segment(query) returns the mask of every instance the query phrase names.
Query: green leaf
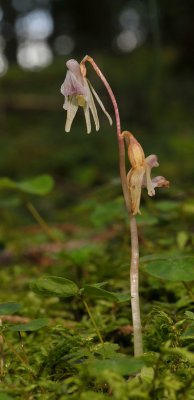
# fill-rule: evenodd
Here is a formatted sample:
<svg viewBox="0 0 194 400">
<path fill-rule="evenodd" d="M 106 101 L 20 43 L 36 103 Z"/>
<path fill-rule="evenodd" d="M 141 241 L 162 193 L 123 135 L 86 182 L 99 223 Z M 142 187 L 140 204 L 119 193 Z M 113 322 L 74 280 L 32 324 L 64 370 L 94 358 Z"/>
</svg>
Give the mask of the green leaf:
<svg viewBox="0 0 194 400">
<path fill-rule="evenodd" d="M 24 181 L 18 182 L 16 182 L 9 178 L 1 178 L 0 181 L 0 189 L 10 189 L 19 191 L 30 194 L 39 195 L 45 195 L 51 191 L 54 185 L 54 181 L 52 177 L 49 175 L 41 175 Z"/>
<path fill-rule="evenodd" d="M 45 276 L 47 277 L 42 277 L 32 282 L 30 286 L 32 290 L 36 293 L 40 295 L 49 296 L 65 297 L 69 297 L 78 295 L 79 291 L 79 289 L 77 285 L 72 281 L 65 278 L 60 277 L 56 276 Z"/>
<path fill-rule="evenodd" d="M 93 284 L 89 285 L 87 284 L 83 286 L 82 293 L 86 294 L 89 297 L 97 298 L 101 298 L 109 300 L 115 302 L 122 302 L 130 300 L 130 296 L 126 294 L 109 292 L 109 291 L 106 290 L 101 288 L 100 284 Z"/>
<path fill-rule="evenodd" d="M 19 324 L 9 327 L 9 330 L 14 331 L 34 331 L 38 330 L 43 327 L 44 327 L 49 324 L 49 319 L 45 318 L 41 318 L 33 320 L 28 323 L 24 324 Z"/>
<path fill-rule="evenodd" d="M 45 195 L 51 191 L 54 185 L 54 181 L 52 177 L 48 175 L 41 175 L 39 176 L 34 178 L 27 181 L 25 181 L 21 182 L 18 186 L 20 190 L 25 191 L 23 192 L 33 194 L 40 195 Z"/>
<path fill-rule="evenodd" d="M 190 256 L 164 257 L 162 256 L 149 261 L 144 262 L 144 268 L 146 272 L 155 277 L 175 282 L 178 281 L 194 281 L 194 257 Z"/>
<path fill-rule="evenodd" d="M 111 359 L 115 357 L 124 357 L 123 354 L 121 354 L 117 353 L 119 349 L 119 345 L 114 343 L 106 342 L 103 344 L 99 343 L 92 348 L 92 351 L 93 353 L 101 355 L 102 357 L 107 359 L 107 358 Z"/>
<path fill-rule="evenodd" d="M 193 338 L 194 336 L 194 325 L 192 325 L 186 328 L 186 329 L 181 336 L 181 337 L 185 339 L 189 338 Z"/>
<path fill-rule="evenodd" d="M 4 303 L 0 304 L 0 315 L 7 315 L 14 314 L 14 313 L 19 311 L 21 309 L 21 305 L 13 302 L 13 303 L 11 302 L 9 303 Z"/>
<path fill-rule="evenodd" d="M 124 376 L 138 372 L 144 365 L 144 363 L 142 359 L 138 358 L 127 357 L 124 357 L 120 358 L 115 358 L 107 360 L 93 360 L 87 363 L 88 368 L 91 375 L 98 376 L 98 375 L 106 370 L 114 372 Z"/>
<path fill-rule="evenodd" d="M 8 394 L 4 393 L 0 393 L 0 400 L 13 400 L 13 397 L 10 397 Z"/>
<path fill-rule="evenodd" d="M 185 313 L 186 317 L 190 320 L 194 320 L 194 313 L 190 311 L 185 311 Z"/>
<path fill-rule="evenodd" d="M 15 195 L 10 196 L 10 194 L 8 194 L 2 198 L 0 200 L 0 208 L 8 208 L 6 209 L 18 207 L 21 203 L 21 198 L 18 194 L 18 193 Z"/>
<path fill-rule="evenodd" d="M 12 180 L 10 178 L 4 177 L 5 178 L 0 178 L 0 189 L 16 189 L 17 184 Z"/>
</svg>

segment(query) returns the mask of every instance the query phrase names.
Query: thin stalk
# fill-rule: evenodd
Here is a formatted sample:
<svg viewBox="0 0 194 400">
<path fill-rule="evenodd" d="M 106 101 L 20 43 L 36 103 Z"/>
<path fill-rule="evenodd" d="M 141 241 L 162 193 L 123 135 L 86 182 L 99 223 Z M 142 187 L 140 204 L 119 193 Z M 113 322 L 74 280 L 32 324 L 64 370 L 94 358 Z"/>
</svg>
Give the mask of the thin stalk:
<svg viewBox="0 0 194 400">
<path fill-rule="evenodd" d="M 82 298 L 82 301 L 86 309 L 88 314 L 95 329 L 97 335 L 102 345 L 104 345 L 104 341 L 103 340 L 100 332 L 94 318 L 93 317 L 89 307 L 87 301 Z"/>
<path fill-rule="evenodd" d="M 39 213 L 31 202 L 27 202 L 26 205 L 26 206 L 28 210 L 36 221 L 40 226 L 42 229 L 46 234 L 52 241 L 56 242 L 58 241 L 57 239 L 48 225 Z"/>
<path fill-rule="evenodd" d="M 119 165 L 122 188 L 126 207 L 129 216 L 130 222 L 131 244 L 131 255 L 130 278 L 131 304 L 134 335 L 134 355 L 139 356 L 143 354 L 143 352 L 141 322 L 139 300 L 139 245 L 138 238 L 137 225 L 135 217 L 131 214 L 130 195 L 129 190 L 127 184 L 126 169 L 125 160 L 125 148 L 124 139 L 121 133 L 121 127 L 119 111 L 117 103 L 113 92 L 109 84 L 99 68 L 94 61 L 90 56 L 86 55 L 82 61 L 80 65 L 82 72 L 86 72 L 85 67 L 85 63 L 88 61 L 92 66 L 97 74 L 100 78 L 104 84 L 107 90 L 113 105 L 114 110 L 115 114 L 117 133 L 118 144 L 119 152 Z"/>
<path fill-rule="evenodd" d="M 141 320 L 140 312 L 139 295 L 139 245 L 138 238 L 137 223 L 135 217 L 131 216 L 130 222 L 131 240 L 131 264 L 130 273 L 131 295 L 132 318 L 133 322 L 134 342 L 134 356 L 141 356 L 143 353 L 142 335 Z"/>
</svg>

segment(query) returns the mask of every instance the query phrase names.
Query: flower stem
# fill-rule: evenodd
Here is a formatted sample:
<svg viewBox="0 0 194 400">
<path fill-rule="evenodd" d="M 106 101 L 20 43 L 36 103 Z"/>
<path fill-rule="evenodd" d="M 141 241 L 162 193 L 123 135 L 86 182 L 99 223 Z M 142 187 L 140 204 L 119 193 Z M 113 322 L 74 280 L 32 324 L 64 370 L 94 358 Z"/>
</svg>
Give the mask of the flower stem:
<svg viewBox="0 0 194 400">
<path fill-rule="evenodd" d="M 131 256 L 130 279 L 131 303 L 134 334 L 134 355 L 139 356 L 143 353 L 142 338 L 141 322 L 139 300 L 139 245 L 138 238 L 137 225 L 135 217 L 131 214 L 131 206 L 130 195 L 129 190 L 127 184 L 126 169 L 125 160 L 125 147 L 124 138 L 121 133 L 121 127 L 119 111 L 116 99 L 112 90 L 109 84 L 99 68 L 92 58 L 90 56 L 86 55 L 80 64 L 81 70 L 83 67 L 83 73 L 84 71 L 86 62 L 89 62 L 92 66 L 97 74 L 104 84 L 107 90 L 113 105 L 114 110 L 115 114 L 117 134 L 118 143 L 119 151 L 119 165 L 122 188 L 126 207 L 129 216 L 130 222 L 131 244 Z"/>
<path fill-rule="evenodd" d="M 94 327 L 98 337 L 102 345 L 104 345 L 104 341 L 103 340 L 100 332 L 97 326 L 95 319 L 93 317 L 88 304 L 87 301 L 82 298 L 82 301 L 86 309 L 89 316 Z"/>
<path fill-rule="evenodd" d="M 130 276 L 131 296 L 132 318 L 133 322 L 134 342 L 134 356 L 141 356 L 143 353 L 142 335 L 141 320 L 140 312 L 139 297 L 139 245 L 138 238 L 137 223 L 135 217 L 131 216 L 130 220 L 131 242 L 131 261 Z"/>
<path fill-rule="evenodd" d="M 34 206 L 31 202 L 27 202 L 26 205 L 26 206 L 28 210 L 36 221 L 41 227 L 42 229 L 46 234 L 52 241 L 57 242 L 57 239 L 51 230 L 48 225 L 42 217 L 38 212 Z"/>
</svg>

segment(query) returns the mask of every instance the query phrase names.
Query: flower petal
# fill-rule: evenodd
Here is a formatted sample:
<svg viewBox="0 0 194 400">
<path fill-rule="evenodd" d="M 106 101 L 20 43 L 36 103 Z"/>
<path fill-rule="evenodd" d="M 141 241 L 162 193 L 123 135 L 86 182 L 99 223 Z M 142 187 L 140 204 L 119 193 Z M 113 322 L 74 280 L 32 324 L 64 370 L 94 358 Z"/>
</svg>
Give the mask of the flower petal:
<svg viewBox="0 0 194 400">
<path fill-rule="evenodd" d="M 95 123 L 96 129 L 96 131 L 98 131 L 100 126 L 99 124 L 99 120 L 96 107 L 94 101 L 93 96 L 88 83 L 86 79 L 85 85 L 86 84 L 87 85 L 88 93 L 89 100 L 88 101 L 88 105 L 90 109 Z"/>
<path fill-rule="evenodd" d="M 150 169 L 147 165 L 146 168 L 146 183 L 148 194 L 148 195 L 152 197 L 152 196 L 156 195 L 155 194 L 154 186 L 151 179 L 151 167 Z"/>
<path fill-rule="evenodd" d="M 148 164 L 150 168 L 157 167 L 159 166 L 158 160 L 156 155 L 151 155 L 145 158 L 145 160 L 146 164 Z"/>
<path fill-rule="evenodd" d="M 109 121 L 110 125 L 112 125 L 112 119 L 108 112 L 106 110 L 103 104 L 98 95 L 89 81 L 88 82 L 89 86 L 91 89 L 91 90 L 95 97 L 102 110 L 107 117 Z"/>
<path fill-rule="evenodd" d="M 167 189 L 170 185 L 170 182 L 168 180 L 167 181 L 165 177 L 161 176 L 158 176 L 154 178 L 153 177 L 152 182 L 154 187 L 167 187 Z"/>
<path fill-rule="evenodd" d="M 77 79 L 77 78 L 72 72 L 68 71 L 67 72 L 66 77 L 61 87 L 61 93 L 65 96 L 70 96 L 74 94 L 86 96 L 87 94 L 83 79 L 81 81 Z"/>
<path fill-rule="evenodd" d="M 150 155 L 145 159 L 146 173 L 145 177 L 146 179 L 146 184 L 149 196 L 154 196 L 155 194 L 155 187 L 151 179 L 151 169 L 154 167 L 160 166 L 159 165 L 156 155 Z"/>
<path fill-rule="evenodd" d="M 133 215 L 136 215 L 137 213 L 141 214 L 139 208 L 141 196 L 142 183 L 145 172 L 145 167 L 143 166 L 139 166 L 141 167 L 132 168 L 129 172 L 127 176 L 127 183 L 130 191 L 131 203 L 131 210 Z"/>
<path fill-rule="evenodd" d="M 76 100 L 75 96 L 69 96 L 68 100 L 69 100 L 67 111 L 67 118 L 65 127 L 65 131 L 68 132 L 70 131 L 73 120 L 74 119 L 78 109 L 78 104 Z"/>
<path fill-rule="evenodd" d="M 69 71 L 68 70 L 64 81 L 62 85 L 61 86 L 60 92 L 61 90 L 61 93 L 65 96 L 73 94 L 71 93 L 72 89 L 72 84 L 71 75 Z"/>
<path fill-rule="evenodd" d="M 63 105 L 63 109 L 68 110 L 68 108 L 70 104 L 69 96 L 65 96 L 65 100 Z"/>
<path fill-rule="evenodd" d="M 66 65 L 68 69 L 79 81 L 83 83 L 82 78 L 83 80 L 83 76 L 81 72 L 80 65 L 75 59 L 71 59 L 66 62 Z"/>
<path fill-rule="evenodd" d="M 89 107 L 87 103 L 83 108 L 86 122 L 87 130 L 88 135 L 90 132 L 91 134 L 91 122 L 90 118 Z"/>
</svg>

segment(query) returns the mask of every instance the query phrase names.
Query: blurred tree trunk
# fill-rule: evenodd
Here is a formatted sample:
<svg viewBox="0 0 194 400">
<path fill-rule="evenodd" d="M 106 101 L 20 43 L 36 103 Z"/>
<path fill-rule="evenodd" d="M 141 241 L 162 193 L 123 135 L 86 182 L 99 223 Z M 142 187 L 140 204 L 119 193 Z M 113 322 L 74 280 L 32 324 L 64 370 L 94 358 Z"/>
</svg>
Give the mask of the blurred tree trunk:
<svg viewBox="0 0 194 400">
<path fill-rule="evenodd" d="M 17 39 L 15 34 L 14 27 L 17 15 L 17 13 L 13 7 L 11 1 L 7 0 L 3 0 L 2 2 L 1 0 L 1 7 L 3 11 L 2 32 L 4 39 L 5 37 L 6 45 L 5 50 L 5 54 L 9 62 L 15 62 L 16 60 L 17 48 Z"/>
</svg>

